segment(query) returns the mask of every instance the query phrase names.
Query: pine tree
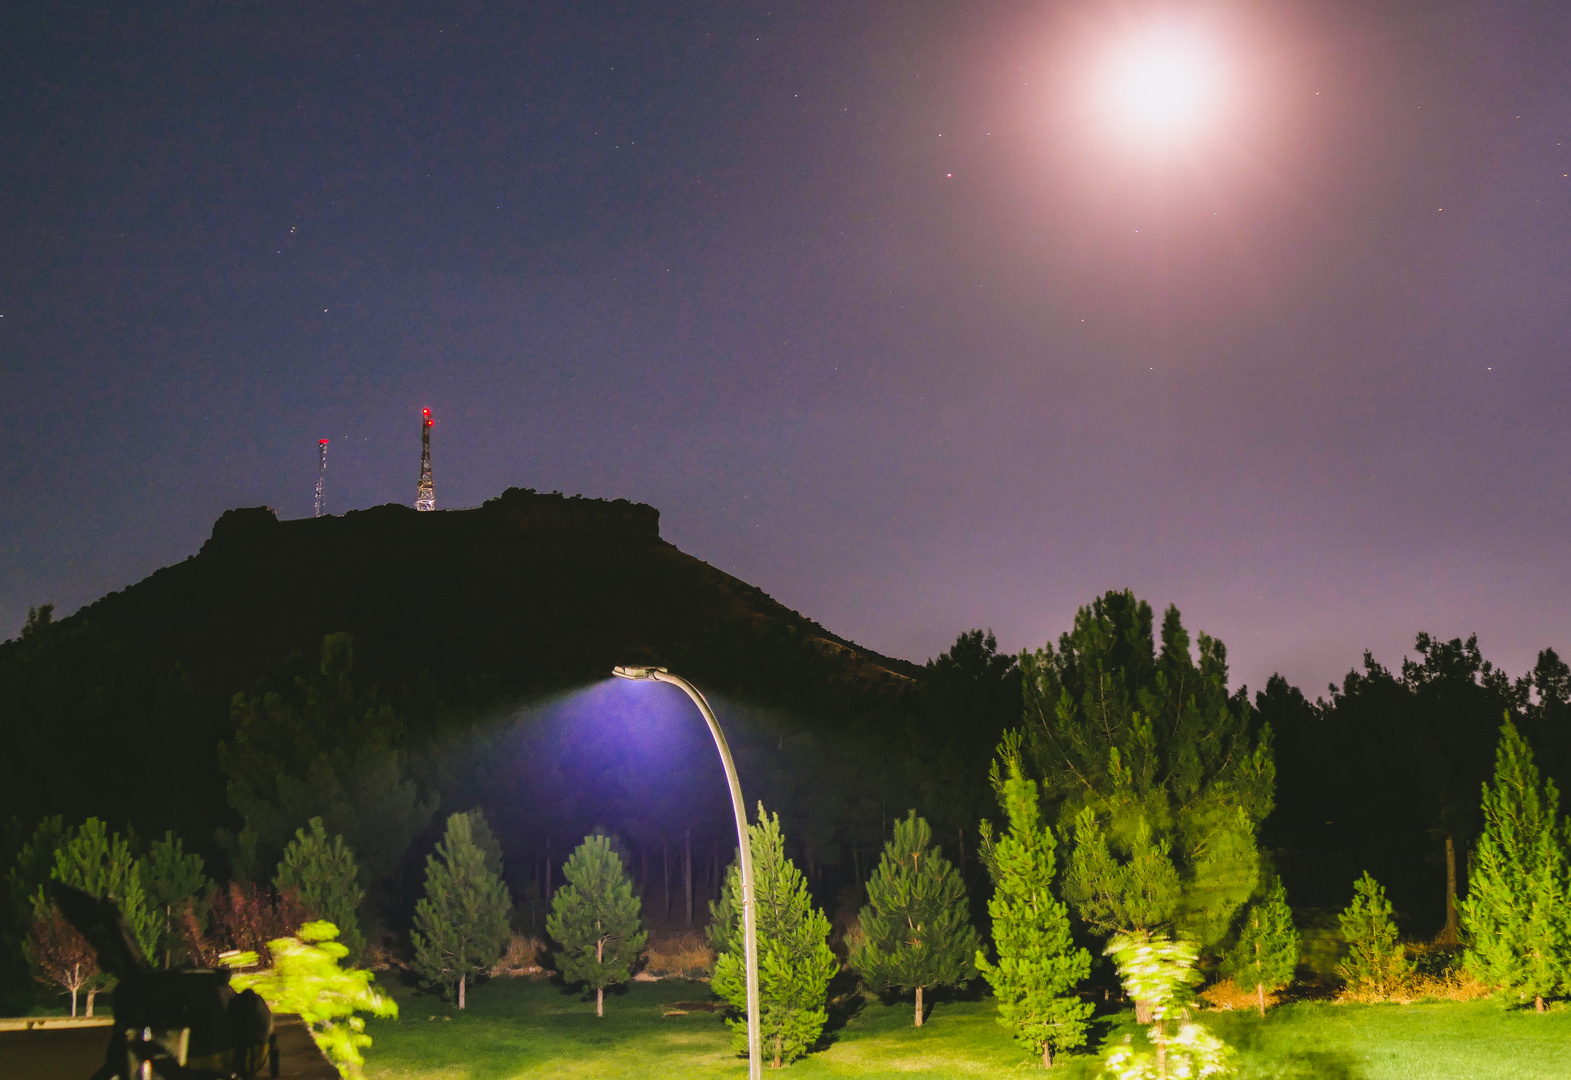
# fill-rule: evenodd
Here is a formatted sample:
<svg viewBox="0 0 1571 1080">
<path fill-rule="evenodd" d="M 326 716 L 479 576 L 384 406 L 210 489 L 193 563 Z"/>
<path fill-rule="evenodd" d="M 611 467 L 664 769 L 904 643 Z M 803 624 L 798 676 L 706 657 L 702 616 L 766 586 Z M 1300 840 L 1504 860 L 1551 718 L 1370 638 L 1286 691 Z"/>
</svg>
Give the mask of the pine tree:
<svg viewBox="0 0 1571 1080">
<path fill-rule="evenodd" d="M 97 896 L 114 898 L 138 948 L 149 958 L 156 954 L 162 918 L 148 908 L 139 862 L 132 857 L 129 841 L 109 831 L 103 821 L 91 817 L 79 828 L 64 827 L 58 817 L 44 822 L 35 834 L 31 850 L 25 848 L 17 869 L 26 868 L 28 884 L 34 882 L 47 859 L 49 878 Z M 34 926 L 53 927 L 54 906 L 46 897 L 43 884 L 33 884 L 34 891 L 26 906 L 33 914 Z M 114 985 L 116 979 L 106 972 L 96 972 L 80 986 L 86 993 L 86 1015 L 93 1016 L 96 995 Z M 13 890 L 23 884 L 19 875 L 12 879 Z M 43 849 L 48 843 L 56 845 L 49 853 Z"/>
<path fill-rule="evenodd" d="M 975 967 L 993 988 L 1002 1024 L 1012 1029 L 1015 1040 L 1041 1056 L 1044 1067 L 1052 1067 L 1054 1054 L 1085 1044 L 1086 1022 L 1094 1007 L 1074 994 L 1074 987 L 1089 974 L 1091 959 L 1087 950 L 1073 946 L 1066 907 L 1051 892 L 1056 869 L 1056 839 L 1041 817 L 1036 783 L 1023 776 L 1017 754 L 1008 754 L 1008 777 L 1001 779 L 996 761 L 991 778 L 1009 822 L 1008 830 L 994 842 L 990 822 L 982 821 L 982 851 L 996 889 L 988 904 L 998 961 L 991 964 L 979 950 Z"/>
<path fill-rule="evenodd" d="M 1384 998 L 1396 993 L 1412 973 L 1413 964 L 1405 958 L 1405 949 L 1399 941 L 1391 906 L 1382 887 L 1366 871 L 1356 883 L 1353 901 L 1339 916 L 1341 932 L 1349 951 L 1346 959 L 1338 968 L 1338 973 L 1355 993 L 1365 993 Z"/>
<path fill-rule="evenodd" d="M 74 834 L 74 828 L 66 826 L 62 815 L 44 818 L 37 826 L 30 839 L 22 844 L 6 874 L 11 910 L 15 917 L 17 929 L 25 931 L 34 921 L 33 902 L 39 892 L 52 878 L 58 852 Z"/>
<path fill-rule="evenodd" d="M 546 932 L 562 946 L 555 956 L 566 982 L 585 984 L 596 991 L 596 1016 L 603 1016 L 604 988 L 625 982 L 648 938 L 641 924 L 641 904 L 608 837 L 592 834 L 575 850 L 563 869 L 564 884 L 555 892 Z"/>
<path fill-rule="evenodd" d="M 1265 996 L 1291 982 L 1299 960 L 1300 937 L 1294 925 L 1282 883 L 1277 879 L 1263 899 L 1256 901 L 1247 910 L 1237 946 L 1228 966 L 1239 985 L 1255 987 L 1260 1015 L 1265 1014 Z"/>
<path fill-rule="evenodd" d="M 787 855 L 778 815 L 769 815 L 759 803 L 757 824 L 749 827 L 755 882 L 759 977 L 761 1044 L 776 1069 L 799 1058 L 816 1042 L 827 1020 L 827 990 L 839 967 L 827 941 L 831 926 L 822 912 L 813 906 L 805 878 Z M 712 988 L 741 1012 L 741 1018 L 731 1022 L 739 1052 L 747 1051 L 745 949 L 739 865 L 732 862 L 720 900 L 710 904 L 712 923 L 706 935 L 716 955 Z"/>
<path fill-rule="evenodd" d="M 1544 998 L 1571 983 L 1571 923 L 1566 832 L 1571 826 L 1558 827 L 1558 793 L 1552 781 L 1541 781 L 1532 752 L 1513 724 L 1506 720 L 1497 749 L 1494 784 L 1483 786 L 1484 831 L 1478 842 L 1462 916 L 1470 941 L 1466 963 L 1483 981 L 1534 1001 L 1538 1011 L 1544 1011 Z"/>
<path fill-rule="evenodd" d="M 1258 830 L 1274 803 L 1275 768 L 1269 730 L 1253 731 L 1251 707 L 1242 691 L 1230 694 L 1224 643 L 1200 633 L 1195 651 L 1176 607 L 1167 610 L 1157 643 L 1152 607 L 1128 591 L 1109 592 L 1078 612 L 1071 632 L 1021 660 L 1025 699 L 1024 752 L 1041 781 L 1043 801 L 1058 808 L 1057 823 L 1072 822 L 1063 894 L 1078 916 L 1100 932 L 1133 935 L 1178 932 L 1207 950 L 1223 940 L 1259 884 Z"/>
<path fill-rule="evenodd" d="M 165 968 L 171 967 L 173 948 L 182 934 L 179 925 L 180 909 L 205 894 L 210 884 L 204 872 L 204 862 L 199 854 L 182 852 L 182 840 L 167 830 L 164 838 L 152 842 L 140 868 L 148 908 L 160 923 L 159 954 Z"/>
<path fill-rule="evenodd" d="M 218 745 L 218 761 L 227 777 L 227 801 L 244 818 L 251 842 L 275 854 L 287 844 L 296 828 L 313 817 L 321 817 L 330 834 L 342 835 L 355 854 L 364 887 L 395 872 L 412 842 L 430 823 L 439 801 L 437 792 L 427 790 L 424 800 L 408 772 L 406 723 L 356 665 L 353 635 L 341 632 L 325 635 L 315 669 L 254 698 L 237 694 L 229 707 L 234 738 Z"/>
<path fill-rule="evenodd" d="M 505 880 L 504 867 L 501 844 L 488 822 L 482 810 L 477 807 L 468 812 L 471 828 L 473 842 L 483 853 L 486 868 L 500 879 Z"/>
<path fill-rule="evenodd" d="M 849 963 L 871 987 L 915 991 L 915 1027 L 923 1024 L 923 989 L 962 984 L 975 974 L 974 960 L 979 947 L 978 935 L 969 922 L 966 890 L 953 866 L 932 843 L 929 824 L 912 810 L 906 820 L 895 822 L 893 838 L 885 844 L 881 862 L 867 883 L 868 902 L 861 910 L 859 918 L 862 939 L 852 950 Z"/>
<path fill-rule="evenodd" d="M 88 818 L 81 828 L 70 833 L 55 854 L 53 879 L 98 897 L 112 897 L 144 956 L 156 955 L 162 919 L 148 909 L 138 861 L 132 857 L 129 842 L 116 833 L 110 833 L 105 823 L 95 818 Z"/>
<path fill-rule="evenodd" d="M 354 855 L 340 835 L 329 838 L 321 817 L 313 817 L 305 828 L 296 830 L 295 837 L 285 848 L 274 882 L 280 893 L 292 892 L 299 903 L 315 918 L 332 923 L 339 930 L 338 938 L 352 964 L 359 959 L 365 944 L 359 927 L 358 910 L 364 894 L 358 883 L 358 869 Z"/>
<path fill-rule="evenodd" d="M 418 902 L 411 938 L 415 954 L 413 966 L 427 985 L 457 986 L 458 1008 L 465 1009 L 467 979 L 490 969 L 505 952 L 512 937 L 507 917 L 512 905 L 504 883 L 488 868 L 486 853 L 474 843 L 472 814 L 456 813 L 449 817 L 443 841 L 437 844 L 437 856 L 427 855 L 426 898 Z"/>
</svg>

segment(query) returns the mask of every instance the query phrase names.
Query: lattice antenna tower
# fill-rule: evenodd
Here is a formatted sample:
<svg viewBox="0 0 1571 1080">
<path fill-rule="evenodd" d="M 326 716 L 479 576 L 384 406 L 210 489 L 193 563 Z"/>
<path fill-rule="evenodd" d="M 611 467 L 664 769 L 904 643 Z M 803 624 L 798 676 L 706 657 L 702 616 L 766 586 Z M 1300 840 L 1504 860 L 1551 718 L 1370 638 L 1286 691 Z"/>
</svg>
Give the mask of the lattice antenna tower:
<svg viewBox="0 0 1571 1080">
<path fill-rule="evenodd" d="M 415 507 L 418 511 L 431 511 L 435 509 L 434 492 L 430 451 L 430 440 L 431 430 L 434 423 L 429 408 L 423 410 L 421 471 L 417 489 L 417 496 Z"/>
<path fill-rule="evenodd" d="M 314 516 L 318 518 L 325 515 L 325 474 L 329 439 L 324 438 L 319 441 L 319 468 L 315 491 L 315 507 Z"/>
</svg>

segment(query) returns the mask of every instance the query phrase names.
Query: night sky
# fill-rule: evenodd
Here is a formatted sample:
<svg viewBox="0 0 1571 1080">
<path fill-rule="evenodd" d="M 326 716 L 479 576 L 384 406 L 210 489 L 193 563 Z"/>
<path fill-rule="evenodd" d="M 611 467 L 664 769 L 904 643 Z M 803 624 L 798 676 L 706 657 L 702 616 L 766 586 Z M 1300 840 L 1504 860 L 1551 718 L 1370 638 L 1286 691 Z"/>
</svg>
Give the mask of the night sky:
<svg viewBox="0 0 1571 1080">
<path fill-rule="evenodd" d="M 1544 645 L 1571 652 L 1571 3 L 1431 0 L 1150 5 L 1069 2 L 667 3 L 6 5 L 0 26 L 0 395 L 8 428 L 0 522 L 0 637 L 15 634 L 29 606 L 53 600 L 64 613 L 195 552 L 224 508 L 267 503 L 289 518 L 311 514 L 318 438 L 330 437 L 329 511 L 415 499 L 421 408 L 433 409 L 437 506 L 471 507 L 513 485 L 655 504 L 667 539 L 864 645 L 920 662 L 970 626 L 994 627 L 1005 649 L 1040 645 L 1100 590 L 1127 586 L 1229 644 L 1236 680 L 1258 687 L 1276 669 L 1314 694 L 1371 650 L 1396 665 L 1417 631 L 1478 636 L 1485 655 L 1519 675 Z M 1161 23 L 1206 41 L 1222 90 L 1204 120 L 1178 138 L 1138 138 L 1106 116 L 1100 71 L 1109 50 Z"/>
</svg>

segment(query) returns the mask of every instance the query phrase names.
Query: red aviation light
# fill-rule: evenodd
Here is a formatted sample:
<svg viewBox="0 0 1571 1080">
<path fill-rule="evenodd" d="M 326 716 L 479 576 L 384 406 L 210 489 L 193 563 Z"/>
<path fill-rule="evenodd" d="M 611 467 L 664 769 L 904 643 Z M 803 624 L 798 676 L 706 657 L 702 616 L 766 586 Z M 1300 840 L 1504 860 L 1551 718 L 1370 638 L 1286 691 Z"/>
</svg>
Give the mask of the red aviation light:
<svg viewBox="0 0 1571 1080">
<path fill-rule="evenodd" d="M 325 438 L 319 440 L 319 445 L 325 446 L 329 444 L 329 440 Z"/>
</svg>

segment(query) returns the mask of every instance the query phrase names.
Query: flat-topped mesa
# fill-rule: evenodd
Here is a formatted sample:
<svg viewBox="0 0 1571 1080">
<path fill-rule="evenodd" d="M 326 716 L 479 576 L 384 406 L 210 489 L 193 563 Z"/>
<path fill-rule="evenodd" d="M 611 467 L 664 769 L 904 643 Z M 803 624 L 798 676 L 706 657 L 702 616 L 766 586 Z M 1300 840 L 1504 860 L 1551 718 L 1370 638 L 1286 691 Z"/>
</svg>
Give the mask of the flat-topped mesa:
<svg viewBox="0 0 1571 1080">
<path fill-rule="evenodd" d="M 481 511 L 501 516 L 507 522 L 529 532 L 592 533 L 652 541 L 659 541 L 659 510 L 652 506 L 623 499 L 607 500 L 564 496 L 559 492 L 540 494 L 531 489 L 512 487 L 482 505 Z"/>
<path fill-rule="evenodd" d="M 229 509 L 215 522 L 210 539 L 203 545 L 202 552 L 208 554 L 281 539 L 372 532 L 409 532 L 447 534 L 463 532 L 494 533 L 499 530 L 531 540 L 572 539 L 660 542 L 658 509 L 623 499 L 601 500 L 514 487 L 477 508 L 421 513 L 404 504 L 386 504 L 339 515 L 279 521 L 276 512 L 267 506 Z"/>
</svg>

